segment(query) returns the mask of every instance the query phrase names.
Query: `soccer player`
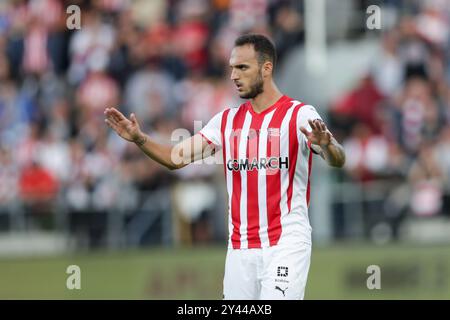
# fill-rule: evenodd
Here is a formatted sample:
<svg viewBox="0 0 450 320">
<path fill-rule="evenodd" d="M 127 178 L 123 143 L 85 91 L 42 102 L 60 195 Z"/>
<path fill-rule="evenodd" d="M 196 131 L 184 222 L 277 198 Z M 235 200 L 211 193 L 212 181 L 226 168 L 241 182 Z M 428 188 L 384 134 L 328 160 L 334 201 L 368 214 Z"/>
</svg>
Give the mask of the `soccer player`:
<svg viewBox="0 0 450 320">
<path fill-rule="evenodd" d="M 228 108 L 214 116 L 205 127 L 192 137 L 172 146 L 158 144 L 141 131 L 136 116 L 132 113 L 129 120 L 115 108 L 105 108 L 106 123 L 123 138 L 134 143 L 149 157 L 171 170 L 181 168 L 192 162 L 206 157 L 220 150 L 223 156 L 225 175 L 229 200 L 229 237 L 223 285 L 223 299 L 303 299 L 309 269 L 311 252 L 311 228 L 308 216 L 308 209 L 310 197 L 310 177 L 313 153 L 320 155 L 332 167 L 343 167 L 345 160 L 344 150 L 329 131 L 314 107 L 293 99 L 281 93 L 273 80 L 273 72 L 276 62 L 276 51 L 270 40 L 261 35 L 249 34 L 237 38 L 229 61 L 231 76 L 240 97 L 248 100 L 237 108 Z"/>
</svg>

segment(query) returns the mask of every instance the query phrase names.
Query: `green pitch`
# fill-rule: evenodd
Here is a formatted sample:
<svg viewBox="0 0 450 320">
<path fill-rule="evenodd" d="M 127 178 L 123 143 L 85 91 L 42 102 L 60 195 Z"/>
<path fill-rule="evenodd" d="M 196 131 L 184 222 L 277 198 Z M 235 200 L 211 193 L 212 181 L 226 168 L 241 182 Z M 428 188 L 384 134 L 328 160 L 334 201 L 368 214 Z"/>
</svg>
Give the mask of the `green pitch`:
<svg viewBox="0 0 450 320">
<path fill-rule="evenodd" d="M 197 247 L 190 249 L 157 249 L 108 253 L 104 252 L 80 254 L 57 257 L 0 259 L 0 299 L 221 299 L 224 262 L 226 251 L 224 247 Z M 377 247 L 364 245 L 340 246 L 313 249 L 312 260 L 305 299 L 450 299 L 450 247 L 430 247 L 390 246 Z M 67 290 L 66 281 L 69 276 L 65 271 L 69 265 L 78 265 L 81 270 L 81 289 Z M 368 276 L 367 267 L 371 265 L 378 265 L 381 271 L 381 289 L 369 290 L 366 285 Z"/>
</svg>

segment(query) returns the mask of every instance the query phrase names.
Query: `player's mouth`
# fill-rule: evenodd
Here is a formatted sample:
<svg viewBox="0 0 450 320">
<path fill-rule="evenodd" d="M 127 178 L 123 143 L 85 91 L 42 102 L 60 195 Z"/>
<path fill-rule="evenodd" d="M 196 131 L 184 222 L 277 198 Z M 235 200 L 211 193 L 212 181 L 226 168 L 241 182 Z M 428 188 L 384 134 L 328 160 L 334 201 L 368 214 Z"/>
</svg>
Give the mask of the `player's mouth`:
<svg viewBox="0 0 450 320">
<path fill-rule="evenodd" d="M 241 91 L 243 87 L 243 85 L 238 83 L 235 84 L 238 91 Z"/>
</svg>

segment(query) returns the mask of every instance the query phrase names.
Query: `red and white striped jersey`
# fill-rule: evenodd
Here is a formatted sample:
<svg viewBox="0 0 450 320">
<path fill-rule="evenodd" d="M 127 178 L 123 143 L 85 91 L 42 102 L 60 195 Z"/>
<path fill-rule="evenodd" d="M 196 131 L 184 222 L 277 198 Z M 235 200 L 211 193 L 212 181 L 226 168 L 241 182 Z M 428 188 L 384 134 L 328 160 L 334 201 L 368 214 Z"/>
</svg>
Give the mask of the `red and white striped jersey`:
<svg viewBox="0 0 450 320">
<path fill-rule="evenodd" d="M 275 104 L 260 113 L 254 111 L 249 101 L 236 108 L 227 109 L 214 116 L 200 132 L 204 138 L 222 150 L 229 202 L 229 247 L 239 249 L 269 247 L 281 243 L 301 241 L 311 243 L 311 228 L 308 216 L 308 209 L 310 194 L 310 185 L 309 181 L 312 162 L 312 149 L 304 135 L 300 130 L 300 125 L 311 130 L 307 119 L 322 119 L 313 106 L 307 105 L 283 95 Z"/>
</svg>

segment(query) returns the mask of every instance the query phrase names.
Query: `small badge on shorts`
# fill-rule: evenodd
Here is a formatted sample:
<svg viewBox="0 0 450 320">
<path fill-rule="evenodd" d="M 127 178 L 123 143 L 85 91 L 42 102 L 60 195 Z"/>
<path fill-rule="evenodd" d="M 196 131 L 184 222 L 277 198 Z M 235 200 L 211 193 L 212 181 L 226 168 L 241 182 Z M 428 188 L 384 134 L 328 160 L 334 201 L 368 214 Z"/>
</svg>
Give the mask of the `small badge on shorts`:
<svg viewBox="0 0 450 320">
<path fill-rule="evenodd" d="M 278 266 L 277 271 L 277 276 L 280 277 L 287 277 L 288 275 L 288 267 L 284 266 Z"/>
</svg>

